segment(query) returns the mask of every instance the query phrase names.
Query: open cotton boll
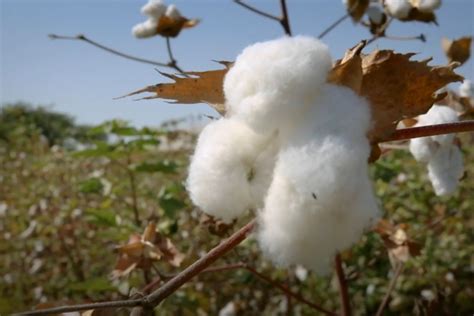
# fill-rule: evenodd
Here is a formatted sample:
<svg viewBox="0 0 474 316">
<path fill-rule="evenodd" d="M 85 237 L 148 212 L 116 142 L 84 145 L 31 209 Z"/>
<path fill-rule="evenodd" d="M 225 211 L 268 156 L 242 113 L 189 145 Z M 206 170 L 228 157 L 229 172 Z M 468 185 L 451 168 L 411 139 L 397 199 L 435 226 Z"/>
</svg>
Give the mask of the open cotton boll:
<svg viewBox="0 0 474 316">
<path fill-rule="evenodd" d="M 276 147 L 275 142 L 275 137 L 264 137 L 256 133 L 244 124 L 237 120 L 224 118 L 213 122 L 206 126 L 199 137 L 195 151 L 190 164 L 187 182 L 187 187 L 192 201 L 206 213 L 229 222 L 248 209 L 255 209 L 262 206 L 264 197 L 270 183 L 274 165 Z"/>
<path fill-rule="evenodd" d="M 141 13 L 145 15 L 153 18 L 157 20 L 164 14 L 165 14 L 167 7 L 161 0 L 149 0 L 147 4 L 144 5 L 141 9 Z"/>
<path fill-rule="evenodd" d="M 459 95 L 462 97 L 470 98 L 474 97 L 474 84 L 472 81 L 468 80 L 464 80 L 462 84 L 460 85 L 459 90 Z"/>
<path fill-rule="evenodd" d="M 304 117 L 305 113 L 319 93 L 319 88 L 326 80 L 327 75 L 332 65 L 331 57 L 327 46 L 318 40 L 310 37 L 297 36 L 295 37 L 287 37 L 265 42 L 257 43 L 246 48 L 237 58 L 235 63 L 226 76 L 224 82 L 224 91 L 226 99 L 226 105 L 229 115 L 237 117 L 242 120 L 256 131 L 264 133 L 272 133 L 276 130 L 283 131 L 297 125 L 300 118 Z"/>
<path fill-rule="evenodd" d="M 412 7 L 408 1 L 409 0 L 385 0 L 385 2 L 384 3 L 388 14 L 396 18 L 402 19 L 408 17 L 409 13 L 412 8 Z"/>
<path fill-rule="evenodd" d="M 459 121 L 459 118 L 457 112 L 448 106 L 434 105 L 430 109 L 427 113 L 422 115 L 418 117 L 418 122 L 416 126 L 434 125 L 435 124 L 451 123 Z M 450 145 L 453 141 L 456 134 L 445 134 L 432 136 L 430 138 L 434 141 L 442 145 Z"/>
<path fill-rule="evenodd" d="M 259 214 L 260 228 L 258 234 L 258 239 L 264 254 L 280 265 L 300 264 L 319 273 L 324 273 L 328 271 L 335 253 L 348 247 L 359 239 L 364 230 L 379 216 L 379 211 L 368 174 L 368 159 L 370 148 L 366 133 L 370 126 L 370 113 L 367 102 L 346 88 L 327 84 L 322 87 L 321 97 L 313 107 L 306 120 L 300 124 L 300 128 L 285 140 L 276 164 L 272 183 L 268 191 L 264 208 Z"/>
<path fill-rule="evenodd" d="M 435 191 L 436 195 L 447 195 L 451 194 L 456 190 L 458 183 L 464 172 L 463 158 L 460 149 L 456 145 L 452 146 L 445 146 L 440 148 L 428 163 L 428 175 Z"/>
<path fill-rule="evenodd" d="M 135 25 L 132 30 L 132 33 L 135 37 L 140 38 L 147 38 L 156 35 L 156 30 L 158 25 L 158 21 L 150 18 L 146 21 L 142 23 Z"/>
<path fill-rule="evenodd" d="M 424 12 L 431 12 L 437 9 L 441 6 L 441 0 L 412 0 L 414 4 L 418 9 L 419 11 Z"/>
<path fill-rule="evenodd" d="M 166 14 L 164 14 L 174 20 L 179 19 L 181 17 L 181 13 L 179 11 L 176 7 L 175 5 L 169 5 L 166 11 Z"/>
</svg>

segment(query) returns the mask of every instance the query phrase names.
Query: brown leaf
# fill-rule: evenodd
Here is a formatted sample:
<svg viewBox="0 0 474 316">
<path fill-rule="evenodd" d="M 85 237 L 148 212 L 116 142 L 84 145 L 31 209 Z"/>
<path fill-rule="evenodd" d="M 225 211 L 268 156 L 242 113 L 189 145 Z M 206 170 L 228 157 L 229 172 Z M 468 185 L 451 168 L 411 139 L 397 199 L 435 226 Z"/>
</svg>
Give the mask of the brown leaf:
<svg viewBox="0 0 474 316">
<path fill-rule="evenodd" d="M 437 25 L 436 15 L 432 12 L 423 12 L 419 10 L 416 8 L 412 8 L 406 18 L 399 19 L 400 21 L 405 22 L 415 21 L 427 23 L 433 23 Z"/>
<path fill-rule="evenodd" d="M 463 37 L 455 40 L 451 40 L 446 38 L 442 38 L 441 45 L 448 59 L 449 63 L 454 62 L 458 62 L 461 64 L 465 63 L 469 59 L 470 55 L 470 50 L 472 41 L 472 37 L 468 36 L 467 37 Z"/>
<path fill-rule="evenodd" d="M 365 13 L 366 9 L 367 9 L 369 4 L 369 0 L 348 0 L 347 7 L 348 12 L 352 18 L 354 22 L 359 22 Z"/>
<path fill-rule="evenodd" d="M 226 67 L 224 69 L 201 72 L 185 72 L 190 77 L 185 77 L 161 73 L 163 75 L 176 81 L 172 83 L 164 83 L 146 87 L 123 96 L 124 97 L 140 94 L 146 92 L 154 93 L 155 95 L 142 98 L 144 99 L 153 99 L 158 98 L 174 100 L 172 103 L 190 104 L 199 103 L 208 103 L 221 114 L 224 114 L 225 110 L 224 104 L 225 100 L 223 90 L 223 85 L 224 77 L 232 65 L 232 63 L 223 61 L 218 62 Z"/>
<path fill-rule="evenodd" d="M 377 225 L 374 230 L 380 235 L 387 249 L 389 256 L 391 262 L 394 267 L 400 262 L 406 262 L 409 258 L 420 255 L 420 248 L 419 244 L 410 239 L 406 231 L 407 229 L 407 224 L 402 224 L 394 225 L 382 218 Z"/>
<path fill-rule="evenodd" d="M 188 19 L 184 17 L 180 17 L 176 19 L 170 17 L 165 15 L 163 15 L 160 19 L 155 33 L 165 37 L 176 37 L 180 32 L 184 28 L 190 28 L 196 26 L 200 21 L 196 19 Z"/>
<path fill-rule="evenodd" d="M 377 51 L 362 57 L 363 80 L 360 94 L 368 99 L 371 105 L 374 124 L 369 136 L 373 142 L 379 142 L 390 136 L 396 128 L 397 123 L 401 120 L 417 116 L 427 112 L 430 108 L 441 96 L 432 96 L 437 90 L 451 82 L 462 81 L 462 77 L 454 73 L 451 67 L 437 67 L 427 66 L 430 60 L 418 61 L 409 60 L 414 54 L 401 54 L 388 50 Z"/>
<path fill-rule="evenodd" d="M 336 63 L 330 72 L 329 72 L 327 81 L 331 83 L 346 86 L 359 93 L 361 89 L 363 72 L 362 74 L 362 60 L 360 56 L 360 52 L 366 46 L 366 41 L 363 41 L 358 44 L 346 52 L 344 58 Z"/>
</svg>

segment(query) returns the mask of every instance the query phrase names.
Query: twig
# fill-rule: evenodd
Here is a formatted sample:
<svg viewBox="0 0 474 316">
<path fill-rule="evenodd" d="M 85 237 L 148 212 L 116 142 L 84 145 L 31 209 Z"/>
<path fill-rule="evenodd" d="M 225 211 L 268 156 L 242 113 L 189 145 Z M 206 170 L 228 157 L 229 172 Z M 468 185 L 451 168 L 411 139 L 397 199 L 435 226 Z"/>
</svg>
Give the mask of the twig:
<svg viewBox="0 0 474 316">
<path fill-rule="evenodd" d="M 399 262 L 401 263 L 398 263 L 393 276 L 390 282 L 389 286 L 382 302 L 379 307 L 377 311 L 376 316 L 380 316 L 383 315 L 383 312 L 387 303 L 396 284 L 396 282 L 403 269 L 403 263 Z"/>
<path fill-rule="evenodd" d="M 290 36 L 292 35 L 290 26 L 289 21 L 288 11 L 287 9 L 286 0 L 280 0 L 281 13 L 281 17 L 276 16 L 263 11 L 256 8 L 245 3 L 241 0 L 234 0 L 235 3 L 257 14 L 262 16 L 279 22 L 283 28 L 285 33 L 286 34 Z"/>
<path fill-rule="evenodd" d="M 84 304 L 67 306 L 57 307 L 26 312 L 18 313 L 12 315 L 16 316 L 39 315 L 48 315 L 64 313 L 68 312 L 88 310 L 95 309 L 118 308 L 123 307 L 132 307 L 139 306 L 143 303 L 143 299 L 135 299 L 131 300 L 125 300 L 104 302 Z"/>
<path fill-rule="evenodd" d="M 342 310 L 342 316 L 350 316 L 351 314 L 351 307 L 348 292 L 348 287 L 346 278 L 343 269 L 341 256 L 338 252 L 335 257 L 335 264 L 337 279 L 338 279 L 340 299 Z"/>
<path fill-rule="evenodd" d="M 84 35 L 80 34 L 76 36 L 65 36 L 53 34 L 49 34 L 48 37 L 52 39 L 67 40 L 74 40 L 83 41 L 108 52 L 117 55 L 121 57 L 139 62 L 150 64 L 157 66 L 174 68 L 170 64 L 141 58 L 126 54 L 105 46 L 101 44 L 90 39 Z"/>
<path fill-rule="evenodd" d="M 275 287 L 279 289 L 286 294 L 307 305 L 327 315 L 335 316 L 338 315 L 334 313 L 325 309 L 320 306 L 313 303 L 305 299 L 305 298 L 298 294 L 291 291 L 285 286 L 279 283 L 274 281 L 268 277 L 259 272 L 253 268 L 249 266 L 245 266 L 245 268 L 256 276 Z"/>
<path fill-rule="evenodd" d="M 350 15 L 351 14 L 347 13 L 338 19 L 333 23 L 329 26 L 322 32 L 318 35 L 318 39 L 321 39 L 336 27 L 350 16 Z"/>
<path fill-rule="evenodd" d="M 385 141 L 383 142 L 404 140 L 415 138 L 438 135 L 454 133 L 469 132 L 474 132 L 474 120 L 467 120 L 465 121 L 450 123 L 440 124 L 417 127 L 406 128 L 397 130 L 388 138 L 383 140 Z"/>
<path fill-rule="evenodd" d="M 169 57 L 170 55 L 170 62 L 167 63 L 159 62 L 142 58 L 123 53 L 114 49 L 110 48 L 90 39 L 84 35 L 80 34 L 75 36 L 65 36 L 53 34 L 49 34 L 48 37 L 52 39 L 67 40 L 74 40 L 83 41 L 96 47 L 106 51 L 124 58 L 140 62 L 162 67 L 167 67 L 172 68 L 183 74 L 185 74 L 183 70 L 177 65 L 177 61 L 173 58 L 169 41 L 169 37 L 166 37 L 167 46 L 168 52 Z"/>
<path fill-rule="evenodd" d="M 187 77 L 187 76 L 183 70 L 177 65 L 177 62 L 173 55 L 170 42 L 170 37 L 166 37 L 166 41 L 168 54 L 170 59 L 170 61 L 168 65 Z"/>
<path fill-rule="evenodd" d="M 406 41 L 415 40 L 419 40 L 423 42 L 426 42 L 426 38 L 424 34 L 421 34 L 417 36 L 399 36 L 385 35 L 386 40 L 387 39 L 394 40 Z"/>
<path fill-rule="evenodd" d="M 139 226 L 141 225 L 141 220 L 140 220 L 138 204 L 137 192 L 135 175 L 133 171 L 129 167 L 133 161 L 131 161 L 130 152 L 127 157 L 127 166 L 126 170 L 129 178 L 130 186 L 132 197 L 132 209 L 134 213 L 134 220 L 136 225 Z"/>
<path fill-rule="evenodd" d="M 204 256 L 199 259 L 182 271 L 177 275 L 151 294 L 144 298 L 144 304 L 147 305 L 155 306 L 170 295 L 188 281 L 208 267 L 226 253 L 235 247 L 247 238 L 248 234 L 252 231 L 255 226 L 255 220 L 252 220 L 227 239 L 223 241 Z"/>
</svg>

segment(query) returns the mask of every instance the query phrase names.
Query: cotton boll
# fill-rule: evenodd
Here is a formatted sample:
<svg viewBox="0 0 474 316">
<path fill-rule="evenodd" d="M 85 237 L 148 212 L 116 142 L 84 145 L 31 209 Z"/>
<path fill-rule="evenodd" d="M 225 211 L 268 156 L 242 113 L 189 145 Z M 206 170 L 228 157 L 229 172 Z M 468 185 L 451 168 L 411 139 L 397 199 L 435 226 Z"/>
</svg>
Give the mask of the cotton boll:
<svg viewBox="0 0 474 316">
<path fill-rule="evenodd" d="M 434 105 L 426 114 L 419 116 L 417 126 L 433 125 L 436 124 L 451 123 L 459 121 L 459 118 L 457 112 L 451 108 L 447 106 Z M 431 136 L 432 140 L 442 145 L 448 145 L 452 143 L 456 134 L 444 134 L 440 135 Z"/>
<path fill-rule="evenodd" d="M 382 23 L 384 15 L 383 11 L 381 7 L 378 3 L 370 3 L 368 8 L 367 8 L 366 12 L 368 16 L 370 21 L 375 24 L 378 25 Z"/>
<path fill-rule="evenodd" d="M 462 84 L 460 85 L 459 90 L 459 94 L 461 97 L 470 98 L 474 97 L 474 84 L 472 81 L 468 80 L 464 80 Z"/>
<path fill-rule="evenodd" d="M 432 157 L 438 148 L 438 145 L 432 141 L 430 137 L 422 137 L 420 138 L 415 138 L 410 140 L 409 149 L 411 153 L 417 161 L 424 162 L 428 162 Z"/>
<path fill-rule="evenodd" d="M 418 8 L 419 11 L 424 12 L 432 12 L 437 9 L 441 6 L 441 0 L 412 0 L 414 5 Z"/>
<path fill-rule="evenodd" d="M 273 180 L 267 195 L 264 209 L 259 213 L 260 227 L 258 235 L 259 242 L 264 253 L 275 262 L 281 265 L 301 264 L 319 273 L 327 273 L 335 253 L 348 247 L 359 239 L 362 233 L 379 214 L 378 207 L 368 175 L 368 159 L 370 148 L 366 133 L 370 126 L 370 113 L 367 102 L 346 88 L 327 84 L 322 87 L 320 96 L 307 116 L 307 120 L 300 122 L 299 128 L 289 138 L 285 139 L 275 168 Z"/>
<path fill-rule="evenodd" d="M 177 9 L 175 5 L 169 5 L 167 9 L 165 15 L 170 18 L 174 20 L 180 19 L 182 15 L 181 14 L 178 9 Z"/>
<path fill-rule="evenodd" d="M 274 137 L 264 137 L 254 132 L 244 124 L 234 119 L 221 119 L 207 125 L 201 133 L 190 165 L 187 186 L 192 201 L 205 212 L 210 215 L 218 217 L 227 222 L 231 221 L 246 210 L 261 207 L 263 203 L 263 198 L 271 181 L 271 177 L 274 165 L 275 150 Z"/>
<path fill-rule="evenodd" d="M 144 5 L 141 9 L 141 13 L 145 15 L 153 18 L 157 20 L 166 12 L 167 6 L 160 0 L 149 0 L 147 4 Z"/>
<path fill-rule="evenodd" d="M 256 131 L 269 134 L 278 129 L 281 133 L 298 123 L 299 119 L 305 116 L 305 112 L 314 101 L 319 93 L 319 88 L 325 81 L 332 64 L 331 58 L 327 46 L 316 39 L 302 36 L 286 37 L 249 46 L 238 56 L 234 65 L 227 74 L 224 81 L 224 89 L 226 100 L 226 106 L 230 116 L 238 117 Z"/>
<path fill-rule="evenodd" d="M 412 7 L 408 1 L 409 0 L 385 0 L 385 2 L 384 3 L 388 14 L 396 18 L 402 19 L 408 17 L 409 13 L 412 8 Z"/>
<path fill-rule="evenodd" d="M 153 19 L 148 19 L 148 20 L 142 23 L 135 25 L 132 30 L 132 33 L 135 37 L 140 38 L 147 38 L 156 35 L 156 28 L 157 30 L 158 21 Z"/>
<path fill-rule="evenodd" d="M 448 195 L 452 193 L 456 190 L 458 183 L 464 172 L 463 159 L 460 149 L 456 146 L 446 146 L 440 148 L 429 162 L 428 165 L 428 175 L 435 191 L 436 195 Z"/>
</svg>

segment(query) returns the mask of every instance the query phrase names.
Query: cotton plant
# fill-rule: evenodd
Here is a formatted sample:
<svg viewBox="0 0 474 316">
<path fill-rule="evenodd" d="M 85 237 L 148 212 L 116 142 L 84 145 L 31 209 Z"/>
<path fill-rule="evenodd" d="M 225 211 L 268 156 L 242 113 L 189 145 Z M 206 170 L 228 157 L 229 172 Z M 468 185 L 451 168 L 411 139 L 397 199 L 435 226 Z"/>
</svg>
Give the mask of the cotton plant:
<svg viewBox="0 0 474 316">
<path fill-rule="evenodd" d="M 456 190 L 459 180 L 463 175 L 464 171 L 464 167 L 462 153 L 455 141 L 455 134 L 446 134 L 427 137 L 415 138 L 410 141 L 409 149 L 416 160 L 427 164 L 428 176 L 437 195 L 447 195 L 451 194 Z M 438 105 L 434 105 L 426 114 L 419 116 L 416 126 L 421 126 L 456 122 L 459 120 L 457 112 L 450 107 Z"/>
<path fill-rule="evenodd" d="M 249 46 L 240 54 L 224 79 L 227 116 L 207 125 L 200 136 L 190 165 L 187 187 L 193 202 L 205 212 L 229 222 L 248 209 L 256 210 L 259 223 L 257 238 L 263 253 L 280 266 L 301 265 L 320 273 L 325 273 L 329 270 L 331 259 L 336 253 L 352 245 L 380 214 L 368 173 L 369 142 L 366 136 L 371 126 L 371 116 L 368 102 L 348 88 L 325 83 L 332 61 L 328 47 L 314 38 L 299 36 L 292 38 L 288 37 Z"/>
<path fill-rule="evenodd" d="M 419 11 L 423 13 L 431 13 L 437 9 L 441 6 L 441 0 L 385 0 L 384 3 L 387 13 L 391 16 L 398 19 L 404 19 L 408 18 L 413 9 L 417 9 Z"/>
</svg>

